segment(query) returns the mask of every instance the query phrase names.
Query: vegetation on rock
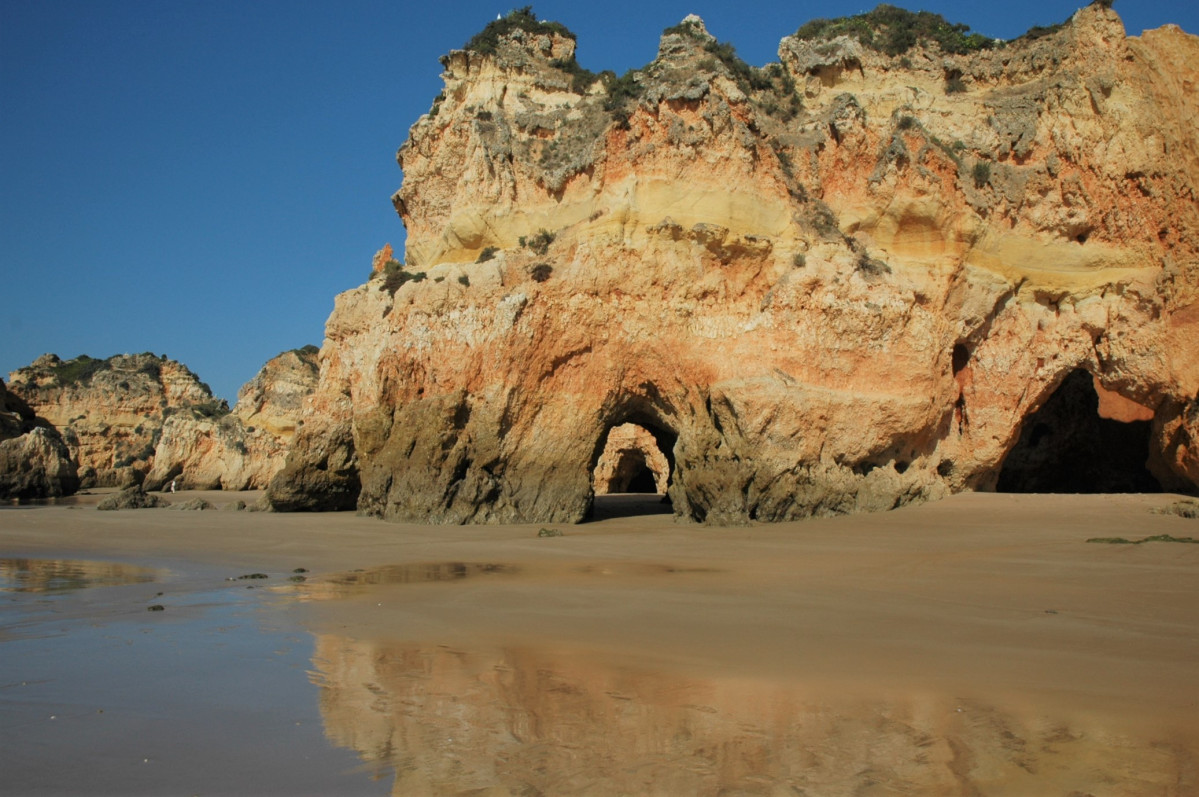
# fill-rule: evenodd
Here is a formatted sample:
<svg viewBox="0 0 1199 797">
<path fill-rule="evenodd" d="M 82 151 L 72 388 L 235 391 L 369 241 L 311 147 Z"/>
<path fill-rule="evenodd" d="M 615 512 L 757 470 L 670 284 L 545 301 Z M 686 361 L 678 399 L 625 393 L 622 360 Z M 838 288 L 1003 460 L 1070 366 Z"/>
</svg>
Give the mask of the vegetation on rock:
<svg viewBox="0 0 1199 797">
<path fill-rule="evenodd" d="M 925 11 L 913 12 L 887 4 L 881 4 L 871 11 L 853 16 L 831 19 L 817 18 L 801 26 L 795 34 L 796 38 L 807 40 L 830 40 L 839 36 L 851 36 L 866 46 L 891 56 L 900 56 L 918 44 L 936 43 L 944 53 L 963 54 L 994 47 L 994 40 L 981 34 L 970 32 L 969 26 L 961 23 L 951 23 L 939 14 Z"/>
<path fill-rule="evenodd" d="M 497 46 L 502 38 L 517 30 L 529 33 L 547 35 L 556 34 L 577 41 L 576 35 L 559 22 L 539 21 L 534 13 L 531 4 L 521 8 L 513 10 L 501 18 L 488 23 L 486 27 L 467 42 L 462 49 L 486 55 L 494 55 L 497 51 Z"/>
<path fill-rule="evenodd" d="M 406 271 L 403 264 L 393 259 L 389 259 L 378 273 L 382 279 L 381 289 L 387 291 L 393 295 L 404 284 L 409 281 L 420 282 L 427 278 L 425 272 L 416 272 Z"/>
</svg>

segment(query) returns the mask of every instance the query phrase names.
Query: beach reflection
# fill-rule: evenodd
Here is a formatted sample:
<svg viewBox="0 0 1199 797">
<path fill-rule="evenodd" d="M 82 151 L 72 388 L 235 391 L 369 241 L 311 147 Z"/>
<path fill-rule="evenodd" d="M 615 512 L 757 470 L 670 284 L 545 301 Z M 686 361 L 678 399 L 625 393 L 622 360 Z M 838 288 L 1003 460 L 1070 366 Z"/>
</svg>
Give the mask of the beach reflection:
<svg viewBox="0 0 1199 797">
<path fill-rule="evenodd" d="M 152 569 L 123 563 L 62 559 L 0 558 L 0 591 L 16 592 L 55 593 L 94 587 L 125 585 L 155 581 L 159 575 Z"/>
<path fill-rule="evenodd" d="M 817 687 L 778 680 L 721 675 L 698 677 L 605 660 L 588 652 L 530 647 L 475 648 L 355 639 L 327 633 L 316 636 L 313 681 L 318 686 L 326 736 L 383 772 L 394 771 L 393 794 L 816 794 L 820 795 L 1100 793 L 1114 795 L 1195 793 L 1196 761 L 1187 741 L 1162 730 L 1114 727 L 1100 717 L 1058 716 L 1041 708 L 1015 709 L 944 695 L 866 695 L 842 685 Z"/>
</svg>

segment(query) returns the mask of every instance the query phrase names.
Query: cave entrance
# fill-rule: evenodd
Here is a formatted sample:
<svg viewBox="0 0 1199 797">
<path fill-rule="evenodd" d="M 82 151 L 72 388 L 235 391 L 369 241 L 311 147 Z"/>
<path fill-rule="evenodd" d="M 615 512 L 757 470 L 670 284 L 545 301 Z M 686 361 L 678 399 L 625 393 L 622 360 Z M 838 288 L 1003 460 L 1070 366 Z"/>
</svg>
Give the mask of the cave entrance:
<svg viewBox="0 0 1199 797">
<path fill-rule="evenodd" d="M 1084 370 L 1076 370 L 1067 377 L 1040 409 L 1024 420 L 1019 439 L 1004 461 L 997 482 L 997 491 L 1012 493 L 1116 493 L 1161 492 L 1162 487 L 1147 469 L 1150 446 L 1151 411 L 1115 394 L 1096 388 L 1093 377 Z M 1106 400 L 1101 405 L 1100 392 Z"/>
<path fill-rule="evenodd" d="M 677 438 L 673 433 L 646 419 L 637 418 L 610 426 L 601 442 L 601 447 L 594 461 L 592 480 L 594 494 L 590 520 L 672 512 L 666 495 L 673 469 L 673 449 Z"/>
</svg>

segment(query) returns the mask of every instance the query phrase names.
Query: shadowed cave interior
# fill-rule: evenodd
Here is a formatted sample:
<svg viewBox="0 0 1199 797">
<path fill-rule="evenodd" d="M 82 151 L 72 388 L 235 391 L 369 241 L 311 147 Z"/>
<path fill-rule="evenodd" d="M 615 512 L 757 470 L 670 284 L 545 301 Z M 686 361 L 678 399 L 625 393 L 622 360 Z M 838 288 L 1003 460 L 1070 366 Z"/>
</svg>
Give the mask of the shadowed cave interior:
<svg viewBox="0 0 1199 797">
<path fill-rule="evenodd" d="M 629 421 L 613 425 L 604 433 L 602 447 L 593 466 L 593 501 L 589 520 L 595 520 L 636 515 L 669 513 L 673 510 L 665 496 L 673 470 L 673 448 L 677 438 L 674 434 L 649 421 L 638 418 L 637 422 Z"/>
<path fill-rule="evenodd" d="M 1090 373 L 1077 369 L 1067 377 L 1040 409 L 1024 420 L 1018 441 L 1003 462 L 996 488 L 999 493 L 1114 493 L 1161 492 L 1162 487 L 1148 470 L 1151 422 L 1146 420 L 1123 422 L 1099 416 L 1099 400 Z"/>
</svg>

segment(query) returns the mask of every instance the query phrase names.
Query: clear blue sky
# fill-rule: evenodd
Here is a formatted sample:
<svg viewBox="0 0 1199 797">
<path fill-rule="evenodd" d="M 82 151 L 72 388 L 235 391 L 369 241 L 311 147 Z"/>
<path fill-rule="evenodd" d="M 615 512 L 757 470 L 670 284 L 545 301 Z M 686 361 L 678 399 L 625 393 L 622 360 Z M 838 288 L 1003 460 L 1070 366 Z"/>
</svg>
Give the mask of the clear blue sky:
<svg viewBox="0 0 1199 797">
<path fill-rule="evenodd" d="M 65 357 L 150 351 L 182 361 L 230 402 L 267 359 L 284 350 L 320 341 L 335 294 L 365 281 L 373 253 L 389 240 L 401 251 L 405 233 L 389 202 L 402 178 L 393 155 L 440 89 L 438 56 L 460 46 L 512 3 L 348 0 L 0 0 L 0 377 L 49 351 Z M 599 3 L 539 2 L 537 16 L 561 21 L 579 36 L 579 63 L 595 71 L 643 66 L 654 57 L 660 31 L 693 12 L 703 16 L 711 32 L 756 66 L 776 59 L 777 41 L 813 17 L 860 13 L 876 4 L 830 0 L 781 4 L 774 0 L 723 1 L 608 0 Z M 1007 0 L 1001 3 L 928 0 L 899 6 L 935 11 L 993 37 L 1005 38 L 1070 17 L 1079 0 Z M 1199 33 L 1197 0 L 1118 0 L 1115 5 L 1131 34 L 1170 22 Z"/>
</svg>

